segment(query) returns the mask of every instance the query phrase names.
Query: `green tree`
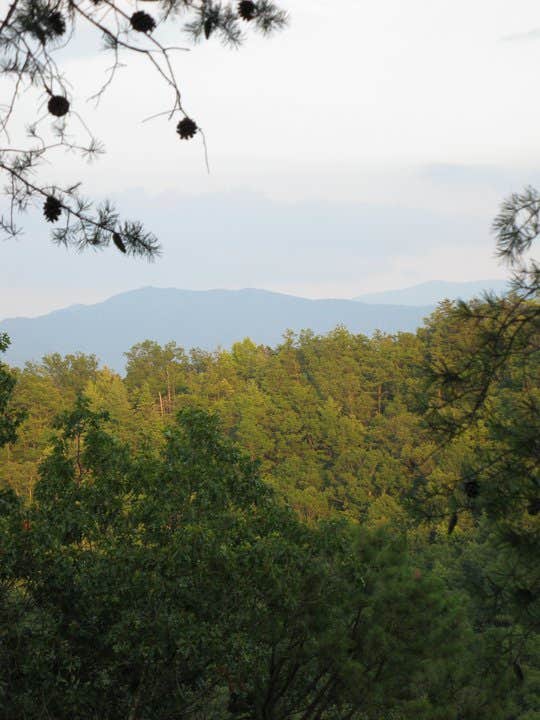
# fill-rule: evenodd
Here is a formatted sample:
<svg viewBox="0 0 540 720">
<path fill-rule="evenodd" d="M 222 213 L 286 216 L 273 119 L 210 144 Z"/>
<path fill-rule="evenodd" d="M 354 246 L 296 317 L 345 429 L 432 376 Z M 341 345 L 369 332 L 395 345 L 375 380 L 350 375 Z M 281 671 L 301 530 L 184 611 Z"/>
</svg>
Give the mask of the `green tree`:
<svg viewBox="0 0 540 720">
<path fill-rule="evenodd" d="M 481 581 L 472 588 L 472 596 L 482 599 L 479 612 L 498 638 L 507 662 L 524 688 L 516 713 L 528 718 L 539 712 L 538 657 L 540 622 L 540 580 L 537 569 L 540 552 L 540 394 L 540 360 L 538 340 L 540 336 L 539 275 L 537 263 L 526 255 L 538 233 L 539 195 L 530 189 L 512 197 L 504 204 L 495 222 L 500 256 L 509 261 L 514 271 L 513 292 L 504 298 L 489 296 L 481 300 L 453 305 L 448 310 L 427 357 L 430 388 L 426 420 L 443 447 L 468 446 L 469 451 L 462 454 L 456 479 L 445 488 L 450 530 L 473 525 L 481 534 Z"/>
<path fill-rule="evenodd" d="M 17 436 L 0 451 L 0 467 L 4 480 L 19 493 L 30 496 L 38 477 L 38 467 L 50 445 L 53 423 L 58 413 L 67 407 L 64 396 L 51 377 L 35 371 L 30 367 L 26 367 L 21 371 L 16 371 L 14 375 L 17 380 L 11 399 L 11 407 L 23 417 L 17 432 Z"/>
<path fill-rule="evenodd" d="M 88 382 L 96 379 L 97 375 L 99 362 L 95 355 L 78 352 L 63 356 L 58 353 L 54 353 L 44 356 L 40 363 L 29 363 L 25 366 L 30 372 L 50 379 L 63 396 L 64 408 L 70 406 L 78 395 L 83 392 Z"/>
<path fill-rule="evenodd" d="M 15 383 L 15 379 L 14 375 L 4 364 L 0 362 L 0 448 L 5 445 L 15 440 L 17 427 L 22 419 L 19 413 L 13 411 L 10 407 L 10 403 Z M 9 345 L 9 339 L 5 333 L 0 334 L 0 353 L 5 352 Z"/>
<path fill-rule="evenodd" d="M 95 379 L 90 380 L 84 389 L 84 396 L 88 399 L 90 409 L 94 412 L 106 412 L 115 427 L 115 432 L 122 440 L 128 440 L 134 429 L 132 421 L 133 414 L 126 387 L 120 376 L 107 368 L 103 368 L 96 375 Z"/>
<path fill-rule="evenodd" d="M 0 611 L 5 619 L 1 645 L 0 712 L 3 717 L 107 718 L 227 718 L 232 716 L 270 720 L 351 718 L 376 720 L 392 712 L 403 718 L 453 718 L 456 714 L 456 688 L 463 688 L 468 660 L 464 642 L 468 634 L 460 597 L 447 593 L 439 578 L 415 570 L 402 539 L 388 537 L 384 530 L 371 534 L 345 522 L 308 527 L 257 477 L 257 467 L 220 434 L 216 419 L 199 410 L 185 411 L 167 433 L 167 444 L 161 459 L 138 456 L 103 429 L 104 416 L 89 411 L 88 402 L 80 399 L 74 410 L 63 416 L 54 449 L 44 462 L 32 505 L 22 505 L 13 496 L 1 515 Z"/>
<path fill-rule="evenodd" d="M 179 347 L 173 342 L 168 343 L 163 347 L 154 341 L 147 340 L 135 345 L 126 354 L 126 384 L 131 392 L 146 383 L 156 403 L 162 416 L 174 412 L 176 395 L 185 391 L 186 383 L 185 375 L 188 367 L 188 359 L 183 348 Z"/>
</svg>

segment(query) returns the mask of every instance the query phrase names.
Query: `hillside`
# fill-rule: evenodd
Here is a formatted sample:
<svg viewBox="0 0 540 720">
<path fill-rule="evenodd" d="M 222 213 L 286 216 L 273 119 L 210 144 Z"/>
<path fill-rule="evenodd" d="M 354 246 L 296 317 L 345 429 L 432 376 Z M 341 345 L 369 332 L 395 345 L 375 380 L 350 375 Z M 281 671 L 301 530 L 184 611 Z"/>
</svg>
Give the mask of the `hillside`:
<svg viewBox="0 0 540 720">
<path fill-rule="evenodd" d="M 327 332 L 340 323 L 353 332 L 370 334 L 377 329 L 387 332 L 414 331 L 431 311 L 432 307 L 404 307 L 388 305 L 370 305 L 351 300 L 313 300 L 255 289 L 195 291 L 153 288 L 149 287 L 120 294 L 100 303 L 86 306 L 76 305 L 35 318 L 12 318 L 0 322 L 0 330 L 8 333 L 13 341 L 5 360 L 14 365 L 20 365 L 52 352 L 66 353 L 78 351 L 95 353 L 104 363 L 120 371 L 124 364 L 123 353 L 135 343 L 147 339 L 163 343 L 173 340 L 187 348 L 213 349 L 219 346 L 226 347 L 247 336 L 257 343 L 276 344 L 287 329 L 298 331 L 309 328 L 318 333 Z"/>
</svg>

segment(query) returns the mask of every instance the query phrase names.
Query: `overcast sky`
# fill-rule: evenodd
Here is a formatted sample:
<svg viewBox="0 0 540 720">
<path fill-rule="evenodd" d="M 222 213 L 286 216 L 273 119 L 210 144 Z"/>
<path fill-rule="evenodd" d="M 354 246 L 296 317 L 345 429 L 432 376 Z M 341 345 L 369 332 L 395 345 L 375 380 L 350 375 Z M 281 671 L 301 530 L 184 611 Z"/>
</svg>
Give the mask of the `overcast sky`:
<svg viewBox="0 0 540 720">
<path fill-rule="evenodd" d="M 175 134 L 175 123 L 162 118 L 143 124 L 141 120 L 168 107 L 167 93 L 150 69 L 136 60 L 124 68 L 97 110 L 85 101 L 96 89 L 111 59 L 99 51 L 100 40 L 82 30 L 77 45 L 63 61 L 67 74 L 75 81 L 74 104 L 107 148 L 107 155 L 88 168 L 69 155 L 47 168 L 48 179 L 84 179 L 86 192 L 113 196 L 127 216 L 143 219 L 163 240 L 163 257 L 153 264 L 122 258 L 112 251 L 79 255 L 50 245 L 46 224 L 28 217 L 26 236 L 0 244 L 0 316 L 33 315 L 72 303 L 95 301 L 127 289 L 150 285 L 198 289 L 258 287 L 312 297 L 351 297 L 363 292 L 401 287 L 432 279 L 471 280 L 505 276 L 494 258 L 489 226 L 502 197 L 528 183 L 540 184 L 540 98 L 536 90 L 540 53 L 540 7 L 536 0 L 385 0 L 376 4 L 354 0 L 282 0 L 292 17 L 288 30 L 267 40 L 252 36 L 240 51 L 232 51 L 211 40 L 175 57 L 186 109 L 205 130 L 212 173 L 207 174 L 200 139 L 182 143 Z M 33 111 L 29 100 L 19 117 L 21 128 Z"/>
</svg>

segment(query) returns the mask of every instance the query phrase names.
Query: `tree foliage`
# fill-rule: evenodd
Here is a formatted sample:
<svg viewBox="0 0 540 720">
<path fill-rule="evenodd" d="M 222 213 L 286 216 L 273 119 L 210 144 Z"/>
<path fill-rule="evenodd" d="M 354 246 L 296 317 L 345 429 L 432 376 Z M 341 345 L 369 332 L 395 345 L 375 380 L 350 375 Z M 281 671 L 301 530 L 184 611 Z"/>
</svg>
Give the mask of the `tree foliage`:
<svg viewBox="0 0 540 720">
<path fill-rule="evenodd" d="M 391 538 L 386 531 L 367 532 L 345 522 L 308 527 L 258 478 L 256 466 L 220 435 L 215 418 L 199 410 L 185 411 L 168 430 L 164 451 L 158 460 L 136 455 L 102 428 L 104 417 L 89 410 L 87 401 L 79 401 L 75 409 L 62 417 L 52 452 L 44 461 L 31 506 L 13 502 L 0 518 L 3 554 L 0 587 L 1 610 L 4 618 L 0 694 L 3 717 L 110 718 L 229 718 L 378 718 L 392 712 L 403 718 L 452 718 L 457 702 L 446 681 L 463 686 L 467 625 L 458 595 L 445 593 L 440 579 L 414 570 L 402 538 Z"/>
<path fill-rule="evenodd" d="M 4 364 L 0 362 L 0 448 L 16 440 L 16 430 L 22 419 L 22 413 L 14 411 L 10 406 L 10 402 L 15 384 L 15 378 L 13 373 Z M 9 345 L 9 338 L 4 334 L 0 334 L 0 353 L 5 352 Z"/>
</svg>

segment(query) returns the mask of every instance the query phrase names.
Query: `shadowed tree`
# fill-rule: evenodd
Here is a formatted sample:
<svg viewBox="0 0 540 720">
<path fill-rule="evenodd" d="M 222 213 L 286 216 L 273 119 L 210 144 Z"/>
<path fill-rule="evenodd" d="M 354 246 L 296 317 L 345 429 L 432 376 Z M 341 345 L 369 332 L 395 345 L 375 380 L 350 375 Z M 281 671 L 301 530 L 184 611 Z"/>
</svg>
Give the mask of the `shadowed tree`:
<svg viewBox="0 0 540 720">
<path fill-rule="evenodd" d="M 10 402 L 15 384 L 15 377 L 12 371 L 0 361 L 0 448 L 7 444 L 15 441 L 16 437 L 16 430 L 22 419 L 22 413 L 14 411 L 10 406 Z M 0 353 L 5 352 L 9 345 L 9 339 L 5 333 L 0 333 Z"/>
<path fill-rule="evenodd" d="M 494 626 L 507 628 L 498 642 L 502 653 L 513 668 L 517 682 L 535 684 L 540 643 L 540 578 L 538 571 L 540 544 L 540 269 L 531 253 L 532 245 L 540 233 L 540 193 L 528 187 L 523 193 L 512 195 L 503 205 L 494 223 L 499 256 L 509 263 L 514 275 L 512 291 L 507 297 L 486 296 L 483 300 L 458 303 L 448 308 L 445 320 L 437 329 L 427 356 L 430 387 L 426 419 L 429 427 L 445 449 L 466 442 L 473 450 L 463 455 L 456 481 L 446 486 L 449 514 L 448 534 L 471 525 L 480 530 L 485 556 L 478 565 L 482 595 L 482 611 Z M 422 485 L 420 466 L 417 491 L 422 502 L 429 498 L 431 490 Z M 534 700 L 534 709 L 540 712 L 540 700 L 537 693 Z"/>
<path fill-rule="evenodd" d="M 469 633 L 460 596 L 446 592 L 437 575 L 415 571 L 402 537 L 391 537 L 382 529 L 372 534 L 346 522 L 307 526 L 258 478 L 257 466 L 220 435 L 217 419 L 199 410 L 184 411 L 166 433 L 166 445 L 159 457 L 138 456 L 102 428 L 105 417 L 80 400 L 73 411 L 62 415 L 53 449 L 42 466 L 32 505 L 18 504 L 12 494 L 0 513 L 0 542 L 5 557 L 0 567 L 0 613 L 4 620 L 0 650 L 0 717 L 122 720 L 129 718 L 204 720 L 229 720 L 233 717 L 255 720 L 375 720 L 393 715 L 404 720 L 453 720 L 463 700 L 460 696 L 470 659 L 465 645 Z"/>
</svg>

